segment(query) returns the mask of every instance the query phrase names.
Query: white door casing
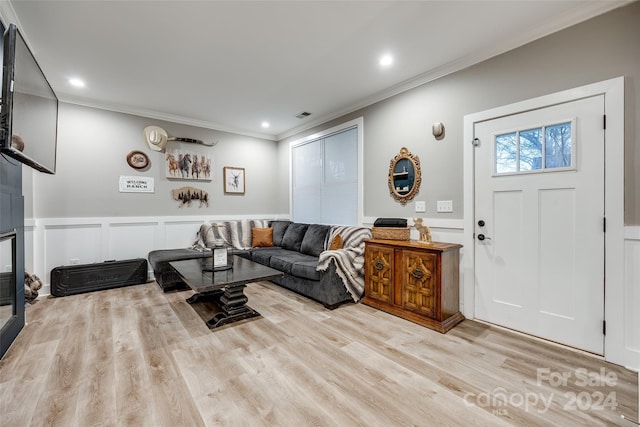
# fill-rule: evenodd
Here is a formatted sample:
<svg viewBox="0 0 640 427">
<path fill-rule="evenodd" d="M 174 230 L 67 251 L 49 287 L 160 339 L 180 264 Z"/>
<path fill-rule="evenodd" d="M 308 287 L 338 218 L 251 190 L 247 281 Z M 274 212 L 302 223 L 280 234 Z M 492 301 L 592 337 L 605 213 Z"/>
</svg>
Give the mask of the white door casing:
<svg viewBox="0 0 640 427">
<path fill-rule="evenodd" d="M 464 247 L 462 259 L 461 309 L 466 318 L 475 319 L 475 249 L 474 234 L 475 230 L 474 193 L 474 150 L 472 144 L 475 123 L 492 119 L 600 94 L 604 94 L 607 123 L 605 138 L 605 210 L 607 226 L 605 236 L 605 276 L 606 285 L 605 316 L 607 331 L 605 337 L 604 356 L 606 360 L 624 366 L 637 366 L 636 354 L 626 348 L 624 330 L 634 326 L 625 323 L 624 302 L 624 186 L 624 76 L 607 80 L 471 114 L 464 117 Z"/>
<path fill-rule="evenodd" d="M 506 327 L 598 354 L 603 354 L 604 285 L 604 94 L 476 123 L 474 133 L 479 142 L 475 149 L 475 219 L 476 223 L 475 262 L 476 283 L 475 302 L 477 318 Z M 544 137 L 545 127 L 559 124 L 565 135 L 570 133 L 571 154 L 561 158 L 572 162 L 566 167 L 542 167 L 543 155 L 537 144 L 532 152 L 527 150 L 527 141 Z M 497 156 L 494 142 L 499 135 L 509 135 L 504 139 L 512 143 L 502 153 L 507 153 L 507 169 L 516 168 L 515 132 L 519 130 L 532 139 L 520 138 L 523 144 L 522 159 L 523 172 L 496 173 Z"/>
</svg>

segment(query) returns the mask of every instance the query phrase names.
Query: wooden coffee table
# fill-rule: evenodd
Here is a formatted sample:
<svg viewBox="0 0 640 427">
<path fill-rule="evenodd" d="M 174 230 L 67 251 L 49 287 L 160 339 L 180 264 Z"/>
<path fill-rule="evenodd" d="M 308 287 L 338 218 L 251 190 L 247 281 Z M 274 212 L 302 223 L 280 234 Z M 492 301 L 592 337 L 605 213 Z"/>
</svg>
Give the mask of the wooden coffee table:
<svg viewBox="0 0 640 427">
<path fill-rule="evenodd" d="M 241 320 L 259 316 L 260 314 L 246 305 L 248 299 L 244 292 L 246 284 L 263 280 L 269 280 L 275 278 L 284 277 L 282 272 L 235 255 L 233 255 L 233 268 L 221 271 L 203 271 L 203 267 L 211 267 L 212 257 L 168 262 L 181 278 L 196 294 L 185 300 L 190 304 L 203 300 L 212 301 L 218 305 L 221 311 L 212 318 L 206 321 L 207 326 L 212 329 Z"/>
</svg>

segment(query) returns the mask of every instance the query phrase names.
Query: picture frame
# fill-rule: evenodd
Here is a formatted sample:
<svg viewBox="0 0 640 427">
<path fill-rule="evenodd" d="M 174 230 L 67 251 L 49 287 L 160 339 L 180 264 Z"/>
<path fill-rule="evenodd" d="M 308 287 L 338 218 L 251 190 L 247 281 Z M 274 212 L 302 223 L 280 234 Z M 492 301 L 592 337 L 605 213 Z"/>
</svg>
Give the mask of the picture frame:
<svg viewBox="0 0 640 427">
<path fill-rule="evenodd" d="M 165 154 L 165 177 L 171 179 L 189 181 L 212 181 L 212 160 L 210 155 L 206 152 L 195 150 L 190 147 L 185 149 L 184 147 L 178 146 L 170 148 L 167 146 Z"/>
<path fill-rule="evenodd" d="M 223 176 L 224 194 L 245 194 L 245 169 L 237 167 L 223 167 Z"/>
</svg>

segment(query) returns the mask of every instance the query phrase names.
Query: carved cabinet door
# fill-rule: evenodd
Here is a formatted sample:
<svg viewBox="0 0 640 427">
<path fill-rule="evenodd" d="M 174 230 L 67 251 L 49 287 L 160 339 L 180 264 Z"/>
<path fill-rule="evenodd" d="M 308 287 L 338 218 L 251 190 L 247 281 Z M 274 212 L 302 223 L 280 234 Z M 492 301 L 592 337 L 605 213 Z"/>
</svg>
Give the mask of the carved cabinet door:
<svg viewBox="0 0 640 427">
<path fill-rule="evenodd" d="M 435 253 L 420 251 L 405 250 L 402 251 L 402 265 L 400 269 L 401 279 L 401 294 L 403 308 L 437 320 L 439 316 L 438 273 L 438 255 Z"/>
<path fill-rule="evenodd" d="M 365 249 L 365 294 L 374 299 L 390 303 L 394 302 L 393 296 L 394 282 L 393 271 L 394 273 L 394 249 L 385 246 L 367 245 Z"/>
</svg>

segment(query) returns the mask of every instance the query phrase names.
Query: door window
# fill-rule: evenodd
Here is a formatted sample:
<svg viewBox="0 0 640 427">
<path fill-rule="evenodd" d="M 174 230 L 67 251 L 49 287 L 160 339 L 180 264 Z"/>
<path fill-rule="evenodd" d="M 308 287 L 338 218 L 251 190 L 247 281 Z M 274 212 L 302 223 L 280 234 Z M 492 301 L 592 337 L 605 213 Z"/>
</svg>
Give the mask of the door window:
<svg viewBox="0 0 640 427">
<path fill-rule="evenodd" d="M 569 121 L 530 128 L 494 134 L 494 175 L 507 175 L 575 169 L 575 119 Z"/>
</svg>

